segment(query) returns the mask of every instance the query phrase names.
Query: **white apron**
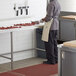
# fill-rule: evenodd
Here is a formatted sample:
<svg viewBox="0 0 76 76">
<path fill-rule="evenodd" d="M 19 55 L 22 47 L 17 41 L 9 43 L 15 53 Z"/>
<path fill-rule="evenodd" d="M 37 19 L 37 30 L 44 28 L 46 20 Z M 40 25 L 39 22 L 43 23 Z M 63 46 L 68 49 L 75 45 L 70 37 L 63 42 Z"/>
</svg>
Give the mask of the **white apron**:
<svg viewBox="0 0 76 76">
<path fill-rule="evenodd" d="M 43 41 L 48 42 L 49 37 L 49 33 L 51 26 L 51 25 L 53 21 L 53 17 L 50 21 L 46 22 L 45 23 L 44 28 L 43 26 L 42 38 Z"/>
</svg>

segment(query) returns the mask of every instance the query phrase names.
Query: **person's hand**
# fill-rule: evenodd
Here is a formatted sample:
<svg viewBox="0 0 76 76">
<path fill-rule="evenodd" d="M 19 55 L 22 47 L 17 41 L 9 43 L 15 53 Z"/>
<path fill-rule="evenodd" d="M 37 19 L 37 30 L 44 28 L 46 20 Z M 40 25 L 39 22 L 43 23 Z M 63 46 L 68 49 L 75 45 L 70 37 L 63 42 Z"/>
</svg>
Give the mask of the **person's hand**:
<svg viewBox="0 0 76 76">
<path fill-rule="evenodd" d="M 44 18 L 40 20 L 40 22 L 44 22 L 45 20 L 45 18 Z"/>
<path fill-rule="evenodd" d="M 43 18 L 42 21 L 45 21 L 45 18 Z"/>
</svg>

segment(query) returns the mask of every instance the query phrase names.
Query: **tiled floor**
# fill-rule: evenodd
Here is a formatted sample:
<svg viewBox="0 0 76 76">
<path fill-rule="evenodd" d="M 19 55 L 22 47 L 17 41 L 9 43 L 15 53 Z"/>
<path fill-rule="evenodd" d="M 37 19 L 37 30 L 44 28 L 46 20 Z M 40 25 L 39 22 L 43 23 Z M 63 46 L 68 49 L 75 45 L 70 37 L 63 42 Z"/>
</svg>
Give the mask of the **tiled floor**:
<svg viewBox="0 0 76 76">
<path fill-rule="evenodd" d="M 22 68 L 25 67 L 34 65 L 42 63 L 45 59 L 46 60 L 47 59 L 39 58 L 30 58 L 28 59 L 17 61 L 14 62 L 14 69 Z M 10 67 L 10 63 L 5 63 L 7 64 L 0 64 L 0 73 L 5 72 L 11 70 Z M 54 75 L 57 76 L 59 75 Z"/>
<path fill-rule="evenodd" d="M 34 65 L 42 63 L 45 59 L 41 58 L 30 58 L 28 59 L 17 61 L 14 62 L 14 69 L 22 68 L 25 67 Z M 10 65 L 10 63 L 6 63 L 4 64 L 0 64 L 0 73 L 3 72 L 5 72 L 11 70 Z"/>
</svg>

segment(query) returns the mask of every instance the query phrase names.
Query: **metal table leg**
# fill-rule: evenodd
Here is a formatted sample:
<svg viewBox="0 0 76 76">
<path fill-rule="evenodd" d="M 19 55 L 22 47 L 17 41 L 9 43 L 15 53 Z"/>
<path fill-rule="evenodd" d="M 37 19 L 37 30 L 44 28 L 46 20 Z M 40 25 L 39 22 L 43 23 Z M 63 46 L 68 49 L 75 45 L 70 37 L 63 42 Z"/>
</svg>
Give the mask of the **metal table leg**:
<svg viewBox="0 0 76 76">
<path fill-rule="evenodd" d="M 10 36 L 11 46 L 11 70 L 13 70 L 13 32 L 10 32 Z"/>
</svg>

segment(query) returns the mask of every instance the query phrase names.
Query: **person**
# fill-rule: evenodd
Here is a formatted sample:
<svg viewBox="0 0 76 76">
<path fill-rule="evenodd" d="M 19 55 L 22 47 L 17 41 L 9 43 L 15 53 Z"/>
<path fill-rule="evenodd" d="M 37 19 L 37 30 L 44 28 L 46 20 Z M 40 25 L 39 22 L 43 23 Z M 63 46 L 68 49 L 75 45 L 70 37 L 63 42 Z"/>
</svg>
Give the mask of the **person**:
<svg viewBox="0 0 76 76">
<path fill-rule="evenodd" d="M 48 42 L 44 42 L 45 44 L 46 55 L 47 61 L 42 62 L 45 64 L 54 64 L 58 63 L 58 54 L 57 41 L 57 32 L 59 28 L 59 23 L 58 19 L 60 12 L 61 7 L 60 6 L 59 2 L 56 0 L 50 0 L 50 1 L 47 6 L 47 13 L 46 17 L 41 20 L 46 22 L 50 21 L 53 17 L 53 22 L 52 22 L 49 34 L 49 38 Z"/>
</svg>

